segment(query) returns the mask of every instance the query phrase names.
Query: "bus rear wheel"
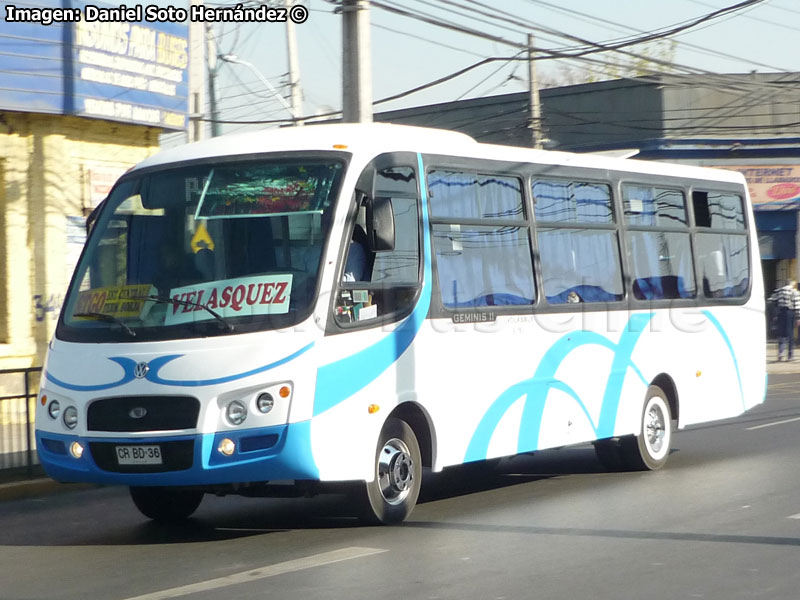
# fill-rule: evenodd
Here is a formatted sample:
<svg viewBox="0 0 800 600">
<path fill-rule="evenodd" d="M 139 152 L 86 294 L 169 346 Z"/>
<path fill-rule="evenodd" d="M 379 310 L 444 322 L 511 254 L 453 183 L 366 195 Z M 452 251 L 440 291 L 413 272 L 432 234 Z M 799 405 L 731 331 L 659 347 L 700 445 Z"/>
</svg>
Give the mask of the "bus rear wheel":
<svg viewBox="0 0 800 600">
<path fill-rule="evenodd" d="M 145 516 L 156 521 L 165 523 L 181 521 L 192 515 L 198 508 L 203 498 L 203 492 L 194 490 L 174 489 L 162 487 L 130 487 L 130 495 L 137 509 Z"/>
<path fill-rule="evenodd" d="M 405 421 L 395 418 L 388 418 L 381 432 L 375 453 L 375 475 L 373 481 L 365 483 L 361 493 L 361 516 L 364 521 L 375 524 L 391 524 L 400 523 L 408 517 L 416 504 L 421 486 L 422 468 L 421 453 L 417 439 L 412 429 Z"/>
<path fill-rule="evenodd" d="M 632 470 L 658 470 L 666 464 L 670 451 L 672 436 L 672 419 L 670 406 L 665 393 L 659 386 L 651 385 L 647 391 L 641 417 L 641 433 L 637 436 L 628 436 L 620 440 L 619 449 L 622 459 L 626 466 Z"/>
</svg>

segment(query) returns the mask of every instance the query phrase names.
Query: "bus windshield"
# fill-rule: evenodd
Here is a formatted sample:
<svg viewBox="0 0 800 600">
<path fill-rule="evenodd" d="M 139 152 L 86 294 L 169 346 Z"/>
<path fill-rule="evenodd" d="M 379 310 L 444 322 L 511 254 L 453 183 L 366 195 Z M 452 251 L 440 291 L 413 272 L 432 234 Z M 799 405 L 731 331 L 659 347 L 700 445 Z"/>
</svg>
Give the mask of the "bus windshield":
<svg viewBox="0 0 800 600">
<path fill-rule="evenodd" d="M 306 318 L 313 309 L 324 243 L 328 234 L 334 204 L 345 165 L 341 159 L 303 157 L 199 164 L 129 175 L 115 187 L 102 210 L 77 269 L 56 335 L 70 341 L 137 341 L 194 337 L 289 327 Z"/>
</svg>

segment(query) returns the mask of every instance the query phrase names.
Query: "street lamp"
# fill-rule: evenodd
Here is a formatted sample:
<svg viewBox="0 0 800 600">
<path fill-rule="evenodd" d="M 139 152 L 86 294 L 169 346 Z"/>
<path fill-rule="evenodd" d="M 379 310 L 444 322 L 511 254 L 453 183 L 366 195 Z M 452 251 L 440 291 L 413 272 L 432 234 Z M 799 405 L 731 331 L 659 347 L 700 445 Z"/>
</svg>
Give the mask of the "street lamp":
<svg viewBox="0 0 800 600">
<path fill-rule="evenodd" d="M 302 125 L 302 121 L 298 120 L 301 118 L 289 104 L 277 91 L 267 78 L 263 76 L 259 70 L 251 63 L 238 57 L 233 54 L 226 54 L 224 55 L 219 55 L 219 59 L 226 62 L 234 64 L 239 64 L 248 67 L 280 102 L 283 106 L 292 116 L 296 125 Z"/>
</svg>

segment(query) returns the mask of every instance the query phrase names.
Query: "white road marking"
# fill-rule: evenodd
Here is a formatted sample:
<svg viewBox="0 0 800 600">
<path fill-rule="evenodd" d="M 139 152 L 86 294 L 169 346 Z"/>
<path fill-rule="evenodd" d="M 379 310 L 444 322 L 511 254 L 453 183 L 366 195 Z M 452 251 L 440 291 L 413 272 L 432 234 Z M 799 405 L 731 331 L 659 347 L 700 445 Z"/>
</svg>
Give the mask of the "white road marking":
<svg viewBox="0 0 800 600">
<path fill-rule="evenodd" d="M 225 587 L 242 583 L 250 582 L 286 573 L 293 572 L 386 552 L 388 550 L 362 547 L 350 547 L 266 566 L 252 570 L 234 574 L 227 576 L 129 598 L 124 600 L 164 600 Z"/>
<path fill-rule="evenodd" d="M 797 514 L 793 515 L 786 517 L 790 519 L 800 520 L 800 513 Z"/>
<path fill-rule="evenodd" d="M 793 418 L 764 424 L 746 428 L 746 430 L 750 431 L 779 425 L 793 422 L 800 421 L 800 417 Z"/>
</svg>

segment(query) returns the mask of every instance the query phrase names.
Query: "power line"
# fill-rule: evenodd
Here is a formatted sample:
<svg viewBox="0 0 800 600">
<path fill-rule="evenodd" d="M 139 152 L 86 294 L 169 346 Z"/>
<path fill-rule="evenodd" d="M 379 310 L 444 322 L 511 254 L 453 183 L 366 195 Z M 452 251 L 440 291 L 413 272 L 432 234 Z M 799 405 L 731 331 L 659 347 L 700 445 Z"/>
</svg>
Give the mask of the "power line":
<svg viewBox="0 0 800 600">
<path fill-rule="evenodd" d="M 455 99 L 456 101 L 460 100 L 480 86 L 493 77 L 503 69 L 509 65 L 503 64 L 479 82 L 470 88 Z M 484 93 L 484 95 L 489 92 L 503 85 L 509 81 L 514 78 L 514 74 L 512 73 L 502 82 L 490 90 Z"/>
<path fill-rule="evenodd" d="M 717 76 L 717 74 L 699 69 L 638 54 L 622 49 L 624 47 L 670 35 L 678 31 L 683 31 L 714 18 L 758 4 L 766 0 L 748 0 L 713 12 L 698 18 L 677 25 L 666 31 L 641 36 L 635 40 L 630 39 L 616 44 L 598 44 L 582 38 L 538 26 L 528 21 L 520 21 L 517 16 L 473 0 L 466 0 L 489 9 L 491 13 L 483 13 L 524 25 L 534 30 L 557 35 L 584 44 L 588 48 L 575 52 L 566 52 L 544 48 L 537 48 L 536 51 L 545 55 L 535 58 L 539 60 L 562 58 L 578 59 L 589 62 L 601 62 L 587 57 L 587 55 L 607 51 L 613 51 L 658 65 L 679 69 L 688 74 L 702 75 L 704 78 Z M 512 41 L 505 38 L 441 19 L 431 15 L 386 4 L 382 1 L 371 0 L 371 4 L 387 11 L 430 24 L 514 47 L 520 49 L 526 48 L 525 44 Z M 724 85 L 731 87 L 731 80 L 726 78 Z M 449 4 L 454 0 L 439 0 Z"/>
<path fill-rule="evenodd" d="M 753 16 L 749 15 L 744 15 L 744 19 L 745 18 L 763 23 L 797 32 L 797 27 L 774 21 Z M 705 2 L 698 0 L 687 0 L 690 2 L 697 5 L 701 6 L 714 8 L 713 6 Z"/>
<path fill-rule="evenodd" d="M 800 11 L 795 10 L 773 4 L 769 4 L 769 7 L 778 10 L 784 11 L 789 13 L 798 14 L 800 15 Z"/>
<path fill-rule="evenodd" d="M 619 30 L 624 29 L 638 33 L 644 33 L 644 31 L 606 19 L 600 16 L 587 14 L 542 0 L 529 0 L 527 1 L 573 17 L 580 21 L 595 23 L 600 22 L 606 24 Z M 781 71 L 786 70 L 779 67 L 762 63 L 746 58 L 707 48 L 681 40 L 674 42 L 680 45 L 707 54 L 745 62 L 777 71 Z"/>
<path fill-rule="evenodd" d="M 508 63 L 515 60 L 520 60 L 518 56 L 510 57 L 490 57 L 467 67 L 431 82 L 377 101 L 376 104 L 398 99 L 450 80 L 472 70 L 490 62 L 501 61 Z M 673 32 L 679 27 L 689 27 L 708 20 L 713 15 L 718 15 L 727 14 L 734 10 L 741 10 L 747 7 L 754 6 L 764 0 L 750 0 L 714 12 L 701 18 L 686 22 L 674 27 L 668 31 Z M 572 60 L 576 60 L 580 59 L 585 60 L 583 51 L 575 53 L 560 53 L 552 50 L 543 49 L 539 50 L 550 55 L 541 57 L 541 59 L 550 58 L 569 58 Z M 421 15 L 421 20 L 428 22 L 437 26 L 451 28 L 454 24 L 448 23 L 426 15 Z M 522 48 L 526 48 L 524 44 L 518 44 L 497 36 L 489 36 L 489 39 L 502 43 Z M 602 45 L 598 45 L 591 42 L 585 42 L 588 44 L 594 46 L 584 53 L 607 51 L 610 46 L 606 44 Z M 462 33 L 467 33 L 474 35 L 487 36 L 481 32 L 455 24 L 456 30 Z M 399 9 L 395 7 L 389 7 L 390 11 L 414 18 L 420 18 L 420 16 L 403 9 Z M 761 82 L 755 83 L 745 80 L 738 80 L 739 83 L 745 82 L 751 89 L 755 84 L 761 90 L 772 85 Z M 625 44 L 641 43 L 641 39 L 655 39 L 649 34 L 635 39 L 639 41 L 628 38 L 624 39 Z M 261 120 L 252 122 L 253 123 L 286 122 L 292 121 L 288 119 L 279 119 L 281 120 L 269 121 Z M 692 74 L 701 75 L 714 75 L 716 74 L 701 71 L 694 69 Z M 730 84 L 730 78 L 725 78 L 725 89 L 737 89 Z M 451 1 L 441 0 L 445 3 L 458 5 L 463 9 L 471 9 L 471 7 L 466 7 Z M 687 81 L 679 81 L 678 85 L 689 85 L 696 84 L 697 80 L 693 82 Z M 374 1 L 373 0 L 372 4 L 379 7 L 383 7 L 383 3 Z M 335 116 L 338 112 L 329 112 L 325 116 Z M 471 3 L 481 6 L 487 5 L 474 1 Z M 659 78 L 650 78 L 650 81 L 663 81 Z M 303 120 L 319 118 L 317 115 Z M 737 109 L 742 107 L 724 107 L 730 109 Z M 660 32 L 659 35 L 669 35 L 669 33 Z M 603 64 L 602 61 L 595 61 L 594 64 Z M 708 85 L 708 81 L 702 81 Z M 644 57 L 649 60 L 651 57 Z M 484 18 L 480 20 L 486 22 Z M 243 123 L 251 123 L 251 122 L 240 122 Z M 556 34 L 561 35 L 558 31 Z"/>
<path fill-rule="evenodd" d="M 410 33 L 410 32 L 398 30 L 372 22 L 370 26 L 422 41 L 441 47 L 461 52 L 480 57 L 481 54 L 462 48 L 445 44 L 439 41 L 430 39 Z"/>
<path fill-rule="evenodd" d="M 763 2 L 766 0 L 746 0 L 734 5 L 719 9 L 697 18 L 689 20 L 632 38 L 616 41 L 598 43 L 570 34 L 539 26 L 529 21 L 525 22 L 527 26 L 534 30 L 557 35 L 566 39 L 579 42 L 589 48 L 593 48 L 592 52 L 611 50 L 638 59 L 643 59 L 650 63 L 668 67 L 675 67 L 688 73 L 715 75 L 710 72 L 634 53 L 622 49 L 626 47 L 672 36 L 689 30 L 709 21 L 731 13 L 737 12 Z M 493 11 L 507 19 L 518 22 L 518 16 L 487 5 L 477 0 L 465 0 L 470 3 Z M 573 53 L 570 57 L 586 56 L 590 51 L 579 52 Z M 454 3 L 453 0 L 438 0 L 447 3 Z"/>
</svg>

